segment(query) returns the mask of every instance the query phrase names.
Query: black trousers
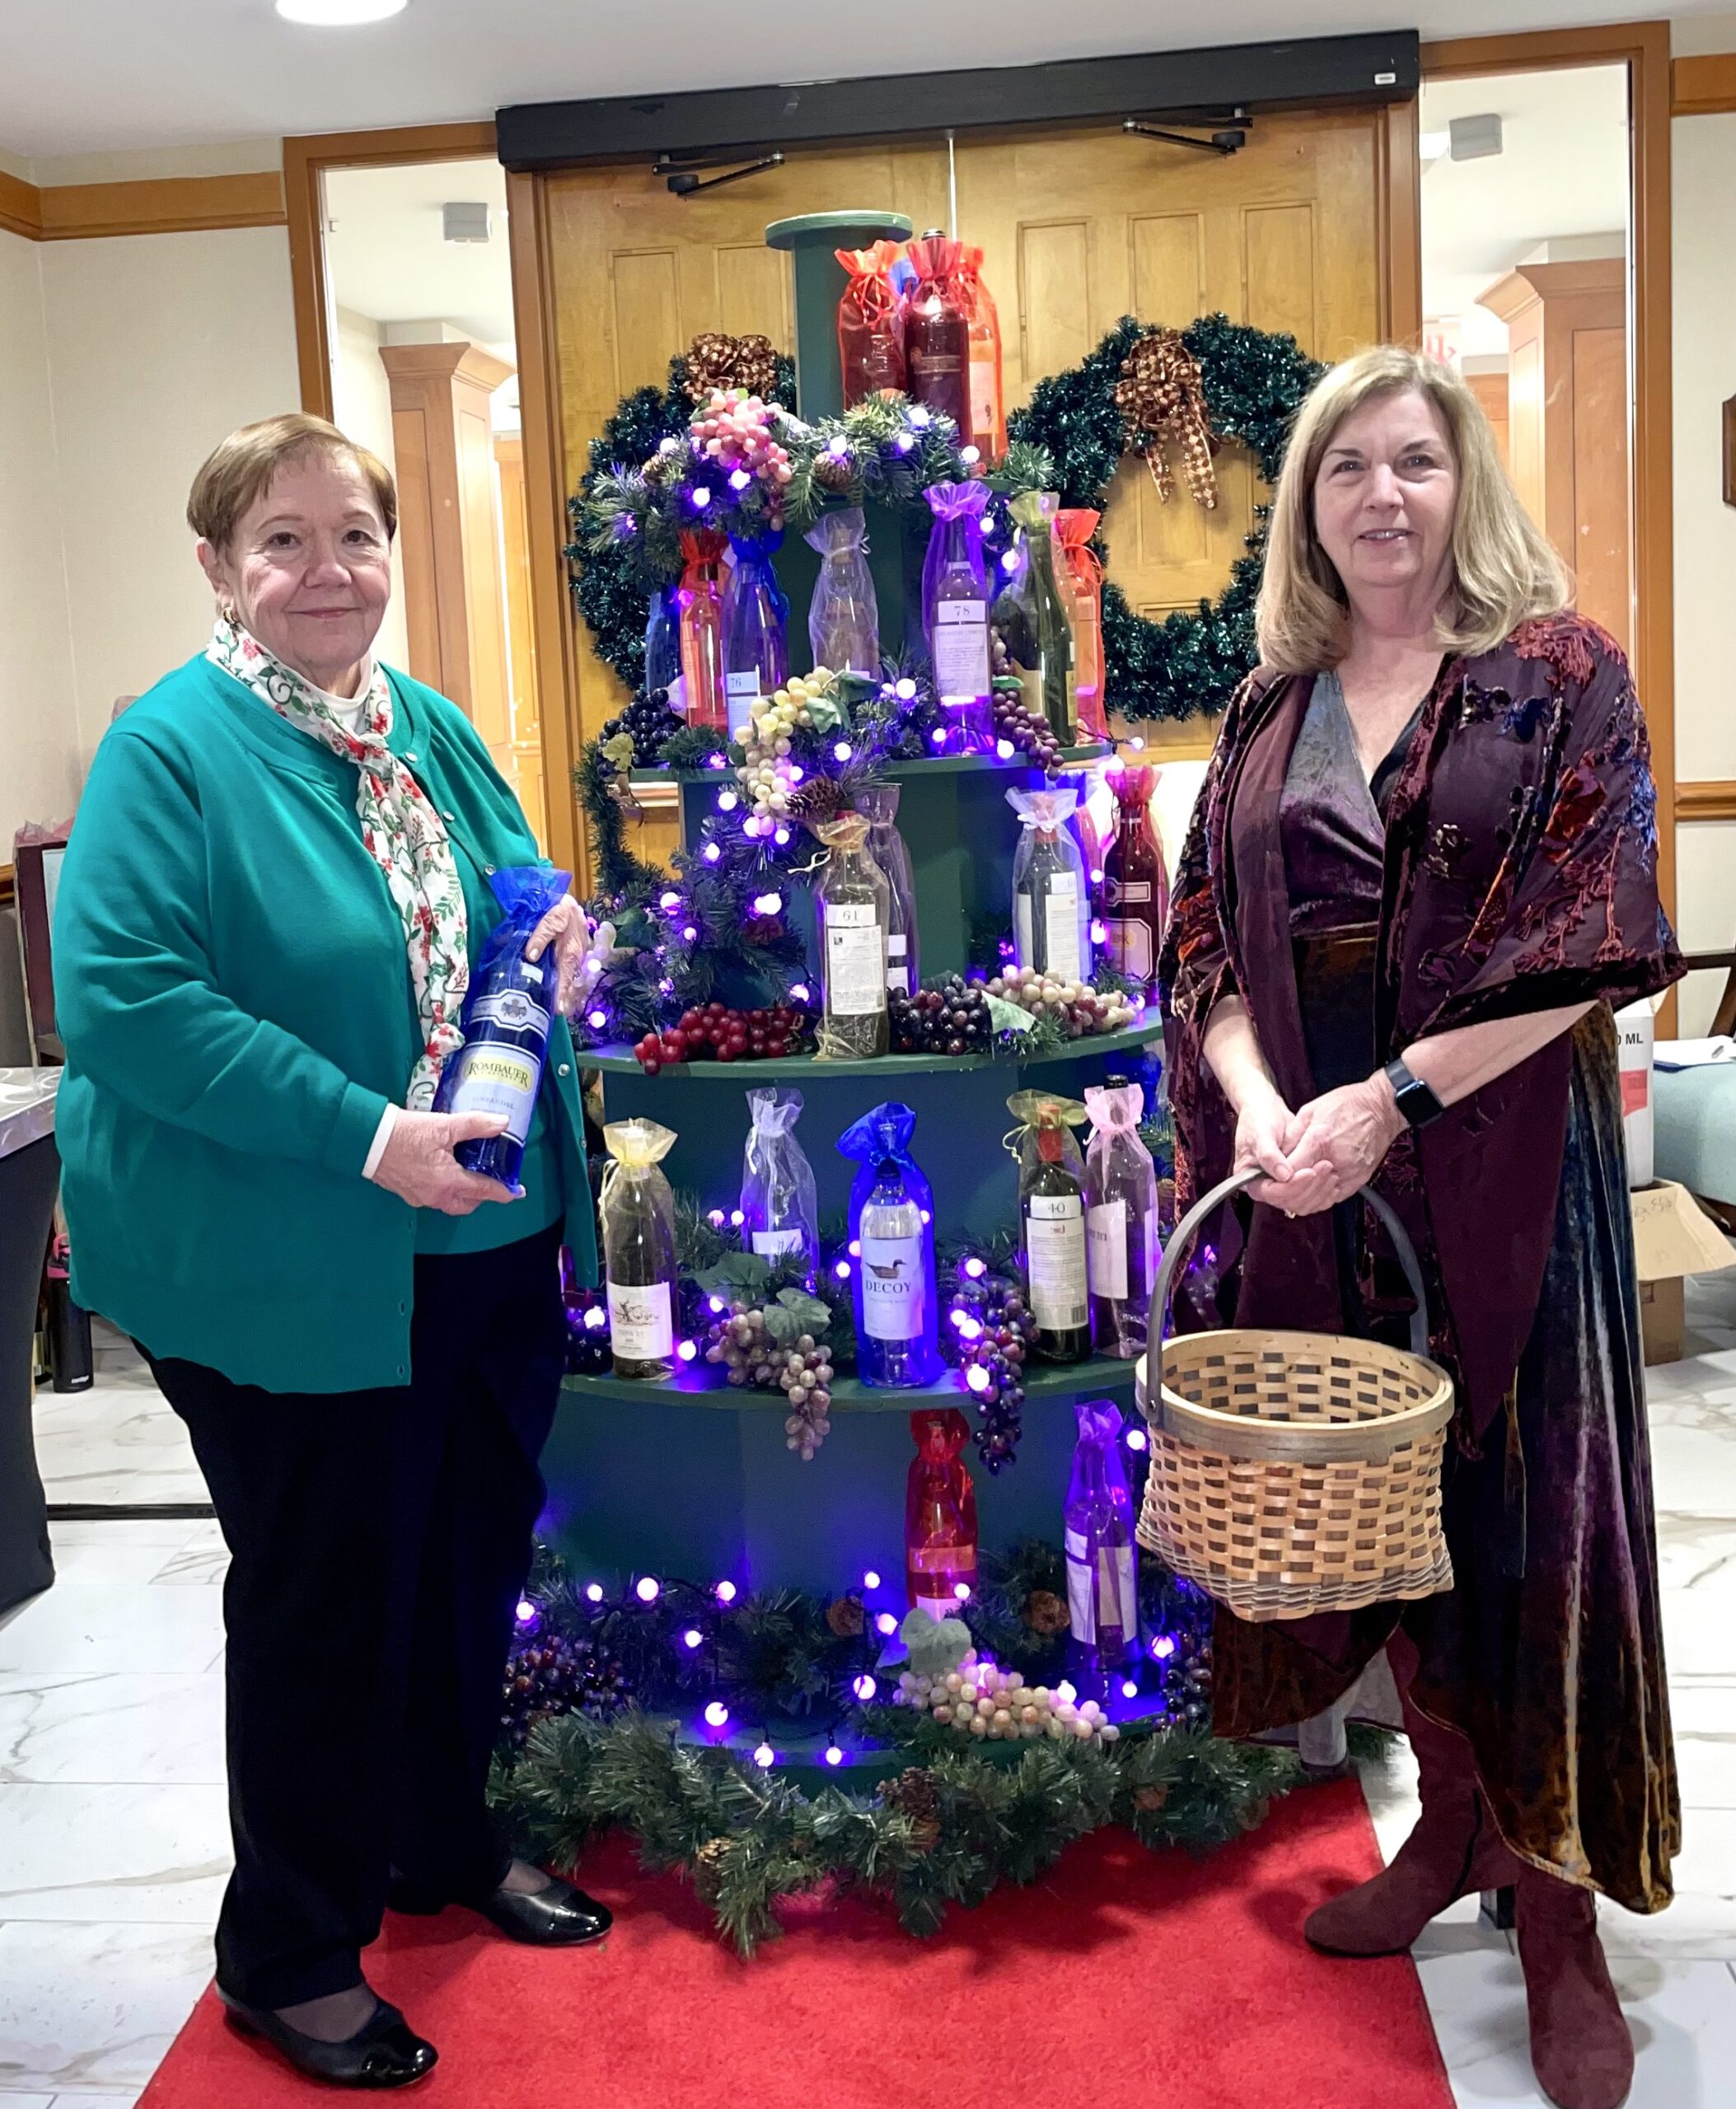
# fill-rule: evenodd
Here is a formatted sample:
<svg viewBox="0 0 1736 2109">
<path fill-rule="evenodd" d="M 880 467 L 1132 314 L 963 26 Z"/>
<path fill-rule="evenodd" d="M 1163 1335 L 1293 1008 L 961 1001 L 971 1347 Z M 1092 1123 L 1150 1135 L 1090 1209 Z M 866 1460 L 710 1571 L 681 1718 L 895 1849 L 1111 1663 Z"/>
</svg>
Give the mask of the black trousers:
<svg viewBox="0 0 1736 2109">
<path fill-rule="evenodd" d="M 378 1935 L 391 1874 L 444 1899 L 470 1896 L 498 1886 L 508 1862 L 484 1805 L 488 1768 L 499 1726 L 504 1666 L 544 1490 L 536 1461 L 552 1423 L 565 1355 L 556 1228 L 492 1252 L 417 1259 L 409 1385 L 340 1394 L 280 1394 L 238 1385 L 196 1363 L 150 1357 L 158 1383 L 189 1430 L 232 1557 L 226 1586 L 227 1768 L 236 1864 L 217 1928 L 217 1980 L 249 2005 L 278 2008 L 348 1989 L 362 1980 L 360 1950 Z"/>
</svg>

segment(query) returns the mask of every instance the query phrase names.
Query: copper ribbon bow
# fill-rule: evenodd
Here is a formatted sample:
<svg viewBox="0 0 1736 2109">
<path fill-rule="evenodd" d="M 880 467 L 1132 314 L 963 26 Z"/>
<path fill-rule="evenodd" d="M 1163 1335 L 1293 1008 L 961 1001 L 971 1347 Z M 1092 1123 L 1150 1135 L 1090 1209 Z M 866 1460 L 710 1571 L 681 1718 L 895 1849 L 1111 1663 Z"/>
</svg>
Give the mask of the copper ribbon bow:
<svg viewBox="0 0 1736 2109">
<path fill-rule="evenodd" d="M 1176 331 L 1158 330 L 1139 339 L 1124 362 L 1113 398 L 1131 428 L 1131 446 L 1145 460 L 1163 502 L 1172 497 L 1174 486 L 1164 447 L 1172 440 L 1179 455 L 1183 478 L 1192 497 L 1203 508 L 1214 509 L 1218 503 L 1210 423 L 1204 399 L 1200 367 Z"/>
<path fill-rule="evenodd" d="M 709 330 L 695 335 L 687 352 L 686 393 L 695 404 L 705 402 L 714 389 L 722 391 L 735 389 L 766 402 L 774 400 L 778 378 L 778 355 L 769 338 L 756 333 L 740 336 Z"/>
</svg>

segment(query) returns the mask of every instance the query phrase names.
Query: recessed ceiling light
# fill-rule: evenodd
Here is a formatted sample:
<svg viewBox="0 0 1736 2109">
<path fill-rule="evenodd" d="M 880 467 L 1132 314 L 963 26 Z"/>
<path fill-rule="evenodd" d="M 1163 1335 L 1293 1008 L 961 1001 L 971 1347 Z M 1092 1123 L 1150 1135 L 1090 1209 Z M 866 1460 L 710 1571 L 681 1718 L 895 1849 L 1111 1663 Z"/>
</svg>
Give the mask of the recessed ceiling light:
<svg viewBox="0 0 1736 2109">
<path fill-rule="evenodd" d="M 328 26 L 355 26 L 383 21 L 403 11 L 408 0 L 275 0 L 276 12 L 287 21 L 302 25 Z"/>
</svg>

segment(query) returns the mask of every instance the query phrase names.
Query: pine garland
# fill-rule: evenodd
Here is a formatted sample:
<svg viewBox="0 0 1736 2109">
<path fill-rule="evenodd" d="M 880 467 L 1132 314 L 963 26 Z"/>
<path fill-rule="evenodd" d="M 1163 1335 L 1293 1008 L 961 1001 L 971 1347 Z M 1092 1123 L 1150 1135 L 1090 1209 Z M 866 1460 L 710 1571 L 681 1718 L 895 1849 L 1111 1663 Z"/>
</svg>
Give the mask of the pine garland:
<svg viewBox="0 0 1736 2109">
<path fill-rule="evenodd" d="M 1047 1742 L 999 1746 L 1004 1758 L 960 1747 L 944 1728 L 904 1709 L 868 1708 L 863 1719 L 872 1733 L 908 1754 L 908 1769 L 867 1798 L 830 1787 L 811 1797 L 776 1771 L 762 1771 L 722 1751 L 681 1743 L 671 1729 L 634 1712 L 604 1723 L 576 1713 L 536 1723 L 517 1764 L 496 1767 L 492 1798 L 528 1857 L 570 1872 L 596 1835 L 615 1826 L 632 1831 L 649 1870 L 686 1874 L 712 1909 L 718 1934 L 746 1957 L 779 1932 L 777 1903 L 833 1883 L 890 1903 L 907 1932 L 930 1936 L 943 1925 L 948 1906 L 974 1907 L 1003 1882 L 1031 1883 L 1075 1840 L 1114 1822 L 1151 1849 L 1173 1845 L 1202 1852 L 1258 1826 L 1273 1797 L 1297 1785 L 1300 1770 L 1291 1752 L 1216 1741 L 1204 1731 L 1129 1732 L 1108 1747 Z"/>
</svg>

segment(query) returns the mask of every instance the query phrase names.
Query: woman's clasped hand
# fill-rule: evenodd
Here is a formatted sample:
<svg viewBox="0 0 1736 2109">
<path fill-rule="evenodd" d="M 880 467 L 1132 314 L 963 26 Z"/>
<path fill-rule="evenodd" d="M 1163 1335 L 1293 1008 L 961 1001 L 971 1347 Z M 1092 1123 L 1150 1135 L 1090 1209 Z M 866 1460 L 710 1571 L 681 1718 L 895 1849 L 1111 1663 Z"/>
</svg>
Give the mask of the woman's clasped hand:
<svg viewBox="0 0 1736 2109">
<path fill-rule="evenodd" d="M 1327 1092 L 1292 1112 L 1275 1088 L 1245 1101 L 1237 1120 L 1234 1170 L 1259 1169 L 1267 1176 L 1250 1189 L 1253 1199 L 1281 1208 L 1292 1217 L 1319 1213 L 1346 1200 L 1369 1182 L 1405 1125 L 1390 1083 L 1383 1073 Z"/>
</svg>

